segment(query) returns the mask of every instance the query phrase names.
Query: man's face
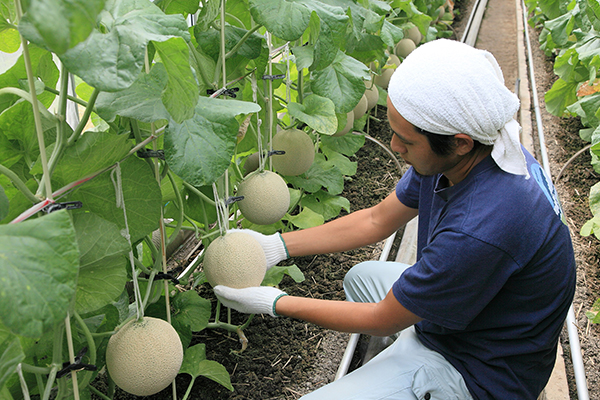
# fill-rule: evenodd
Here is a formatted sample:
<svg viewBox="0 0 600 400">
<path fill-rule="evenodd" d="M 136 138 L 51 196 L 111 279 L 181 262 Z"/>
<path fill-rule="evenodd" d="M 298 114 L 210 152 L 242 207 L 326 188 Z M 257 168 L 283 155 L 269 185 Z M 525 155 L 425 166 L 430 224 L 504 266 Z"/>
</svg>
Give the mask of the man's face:
<svg viewBox="0 0 600 400">
<path fill-rule="evenodd" d="M 459 160 L 454 154 L 447 156 L 439 156 L 433 152 L 425 135 L 419 133 L 415 130 L 414 126 L 402 117 L 394 107 L 388 97 L 387 103 L 388 111 L 388 120 L 391 128 L 394 133 L 391 140 L 391 149 L 399 154 L 407 164 L 411 165 L 419 174 L 427 176 L 445 172 L 449 170 L 457 164 Z"/>
</svg>

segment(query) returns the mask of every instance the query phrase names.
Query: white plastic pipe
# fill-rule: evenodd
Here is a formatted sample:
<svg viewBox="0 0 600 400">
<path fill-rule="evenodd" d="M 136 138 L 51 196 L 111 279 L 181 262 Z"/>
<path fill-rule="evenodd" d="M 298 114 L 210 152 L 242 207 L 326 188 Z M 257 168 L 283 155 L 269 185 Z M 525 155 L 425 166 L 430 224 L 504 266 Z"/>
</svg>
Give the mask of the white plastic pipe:
<svg viewBox="0 0 600 400">
<path fill-rule="evenodd" d="M 346 348 L 341 360 L 334 380 L 337 380 L 342 377 L 346 374 L 349 368 L 357 345 L 361 334 L 356 333 L 352 333 L 350 337 L 349 341 Z M 387 261 L 396 236 L 396 232 L 386 239 L 382 252 L 379 258 L 380 261 Z"/>
<path fill-rule="evenodd" d="M 567 314 L 566 322 L 572 359 L 577 390 L 577 395 L 579 400 L 589 400 L 589 394 L 587 386 L 584 364 L 583 363 L 577 325 L 572 303 Z M 522 1 L 522 6 L 524 22 L 524 31 L 526 39 L 527 55 L 529 62 L 529 66 L 533 100 L 539 139 L 541 155 L 544 171 L 546 172 L 547 178 L 551 180 L 551 175 L 544 135 L 541 115 L 536 87 L 533 60 L 527 22 L 527 13 L 525 3 Z"/>
</svg>

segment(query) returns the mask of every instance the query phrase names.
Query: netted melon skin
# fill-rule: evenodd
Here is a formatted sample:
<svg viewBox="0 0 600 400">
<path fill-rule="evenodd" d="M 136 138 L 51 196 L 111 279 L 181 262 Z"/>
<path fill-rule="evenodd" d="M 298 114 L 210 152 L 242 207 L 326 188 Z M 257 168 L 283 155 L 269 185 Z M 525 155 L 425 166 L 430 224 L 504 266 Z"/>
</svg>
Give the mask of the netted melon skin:
<svg viewBox="0 0 600 400">
<path fill-rule="evenodd" d="M 261 284 L 266 272 L 266 257 L 260 244 L 251 236 L 243 232 L 229 232 L 224 235 L 214 240 L 207 248 L 204 256 L 203 268 L 207 280 L 211 286 L 222 285 L 234 288 L 257 287 Z"/>
<path fill-rule="evenodd" d="M 272 142 L 273 149 L 287 152 L 282 155 L 273 155 L 272 160 L 273 166 L 276 171 L 282 175 L 287 176 L 297 176 L 302 174 L 310 168 L 314 161 L 314 144 L 310 136 L 303 131 L 296 129 L 288 129 L 279 132 L 274 136 Z"/>
<path fill-rule="evenodd" d="M 236 194 L 245 197 L 237 203 L 242 214 L 247 220 L 255 224 L 262 225 L 270 225 L 280 220 L 287 213 L 290 203 L 290 197 L 289 190 L 286 183 L 282 177 L 275 173 L 270 171 L 265 171 L 248 176 L 240 185 Z"/>
<path fill-rule="evenodd" d="M 179 336 L 173 327 L 167 322 L 161 319 L 150 317 L 144 317 L 142 321 L 130 321 L 118 330 L 109 340 L 106 353 L 106 366 L 111 377 L 117 386 L 129 393 L 139 396 L 148 396 L 159 392 L 167 387 L 177 376 L 183 360 L 183 348 Z"/>
</svg>

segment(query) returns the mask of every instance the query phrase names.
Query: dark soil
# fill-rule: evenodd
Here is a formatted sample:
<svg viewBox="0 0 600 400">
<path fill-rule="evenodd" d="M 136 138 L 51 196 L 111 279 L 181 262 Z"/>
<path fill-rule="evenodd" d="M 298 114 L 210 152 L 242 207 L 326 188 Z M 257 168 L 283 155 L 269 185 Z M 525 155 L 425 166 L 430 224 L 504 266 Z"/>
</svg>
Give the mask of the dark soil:
<svg viewBox="0 0 600 400">
<path fill-rule="evenodd" d="M 242 347 L 235 336 L 222 331 L 206 330 L 194 336 L 193 343 L 206 343 L 207 358 L 222 363 L 230 373 L 235 392 L 231 392 L 208 379 L 200 377 L 196 380 L 189 399 L 247 399 L 251 400 L 282 399 L 296 399 L 333 380 L 349 336 L 289 318 L 275 318 L 257 315 L 245 331 L 249 343 L 247 349 L 240 354 L 234 353 Z M 563 119 L 549 115 L 543 107 L 543 95 L 557 78 L 552 71 L 553 59 L 540 52 L 537 37 L 539 32 L 530 28 L 534 57 L 534 66 L 545 137 L 553 176 L 572 232 L 578 265 L 578 287 L 574 302 L 591 399 L 600 399 L 599 376 L 600 355 L 598 326 L 589 324 L 585 314 L 600 295 L 600 274 L 598 270 L 600 248 L 598 239 L 581 237 L 578 232 L 591 215 L 587 200 L 590 187 L 598 181 L 599 175 L 590 167 L 590 153 L 585 153 L 570 163 L 558 180 L 557 175 L 570 157 L 587 144 L 579 138 L 578 131 L 581 127 L 578 119 Z M 286 262 L 295 264 L 304 272 L 306 280 L 299 284 L 285 277 L 279 287 L 291 294 L 326 299 L 344 300 L 342 281 L 345 274 L 352 266 L 364 260 L 379 258 L 381 244 L 373 246 L 341 254 L 331 254 L 312 257 L 298 257 Z M 377 203 L 390 193 L 401 175 L 392 159 L 379 145 L 367 139 L 365 146 L 353 158 L 358 164 L 358 174 L 346 183 L 343 195 L 350 201 L 353 210 L 368 207 Z M 510 24 L 496 24 L 510 31 L 501 34 L 483 26 L 480 34 L 495 35 L 494 40 L 477 42 L 497 56 L 507 78 L 507 86 L 512 87 L 516 79 L 513 42 L 498 39 L 517 27 Z M 391 133 L 385 119 L 385 110 L 380 109 L 376 116 L 382 121 L 370 120 L 369 134 L 388 145 Z M 561 338 L 566 366 L 571 399 L 577 399 L 570 356 L 568 338 L 565 330 Z M 454 6 L 461 11 L 454 28 L 458 39 L 465 24 L 472 1 L 464 0 Z M 504 12 L 510 19 L 514 13 L 514 2 L 490 0 L 488 11 L 512 6 L 512 14 Z M 188 375 L 180 375 L 177 379 L 178 398 L 182 398 L 189 383 Z M 147 399 L 172 399 L 170 386 L 162 392 Z M 232 312 L 233 323 L 242 323 L 245 316 Z M 136 398 L 117 390 L 116 399 Z M 533 141 L 540 160 L 537 131 Z M 502 52 L 511 55 L 510 61 L 502 57 Z M 211 292 L 207 291 L 201 294 L 209 298 Z M 494 45 L 505 49 L 494 49 Z"/>
</svg>

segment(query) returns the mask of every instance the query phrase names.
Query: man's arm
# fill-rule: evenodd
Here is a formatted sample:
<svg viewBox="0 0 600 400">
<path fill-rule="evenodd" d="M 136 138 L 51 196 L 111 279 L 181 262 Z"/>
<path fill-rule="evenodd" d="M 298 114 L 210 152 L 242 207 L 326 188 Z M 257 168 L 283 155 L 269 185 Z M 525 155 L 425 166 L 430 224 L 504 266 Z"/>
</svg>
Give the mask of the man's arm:
<svg viewBox="0 0 600 400">
<path fill-rule="evenodd" d="M 309 298 L 289 296 L 280 297 L 275 304 L 276 314 L 303 320 L 330 329 L 343 332 L 362 333 L 377 336 L 388 336 L 400 331 L 422 320 L 399 303 L 390 289 L 385 298 L 378 303 L 360 303 L 341 301 L 324 300 Z"/>
<path fill-rule="evenodd" d="M 351 250 L 383 240 L 388 237 L 399 228 L 407 223 L 418 214 L 418 210 L 406 206 L 399 201 L 396 195 L 394 191 L 380 203 L 370 208 L 357 211 L 319 226 L 302 230 L 287 232 L 282 235 L 290 257 L 299 256 L 330 253 Z"/>
</svg>

